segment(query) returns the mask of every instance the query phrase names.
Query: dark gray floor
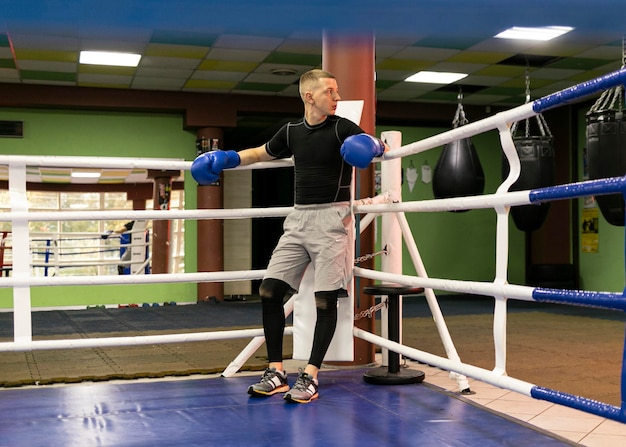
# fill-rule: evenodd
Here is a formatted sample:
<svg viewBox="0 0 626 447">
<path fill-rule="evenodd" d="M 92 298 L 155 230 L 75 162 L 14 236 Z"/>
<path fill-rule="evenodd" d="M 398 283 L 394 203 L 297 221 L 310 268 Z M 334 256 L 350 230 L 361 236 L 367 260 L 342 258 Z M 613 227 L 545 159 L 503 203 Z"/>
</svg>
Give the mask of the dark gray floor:
<svg viewBox="0 0 626 447">
<path fill-rule="evenodd" d="M 258 297 L 250 297 L 246 300 L 201 303 L 190 305 L 126 308 L 95 308 L 79 310 L 64 310 L 36 311 L 32 313 L 33 336 L 67 335 L 76 334 L 87 335 L 91 333 L 163 331 L 203 328 L 234 327 L 261 327 L 261 304 Z M 516 312 L 534 310 L 566 315 L 575 315 L 620 321 L 624 319 L 623 313 L 592 308 L 509 300 L 508 305 L 509 312 Z M 438 297 L 440 307 L 445 316 L 485 314 L 493 314 L 493 298 L 459 295 Z M 403 300 L 403 318 L 430 317 L 431 313 L 423 296 L 406 296 Z M 13 338 L 13 312 L 0 313 L 0 338 Z"/>
</svg>

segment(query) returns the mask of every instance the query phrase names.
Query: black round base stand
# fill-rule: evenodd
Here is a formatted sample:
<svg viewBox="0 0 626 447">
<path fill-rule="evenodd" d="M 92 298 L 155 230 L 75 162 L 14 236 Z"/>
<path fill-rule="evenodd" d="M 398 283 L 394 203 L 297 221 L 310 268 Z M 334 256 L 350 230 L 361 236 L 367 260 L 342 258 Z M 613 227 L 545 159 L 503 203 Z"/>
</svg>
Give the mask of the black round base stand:
<svg viewBox="0 0 626 447">
<path fill-rule="evenodd" d="M 425 376 L 424 372 L 418 370 L 408 369 L 400 369 L 399 363 L 399 354 L 391 351 L 388 351 L 388 367 L 381 367 L 370 369 L 364 373 L 363 378 L 366 383 L 374 384 L 395 385 L 420 383 L 424 380 Z M 372 295 L 384 295 L 388 296 L 388 336 L 390 341 L 399 342 L 400 338 L 400 329 L 399 300 L 402 295 L 417 294 L 423 293 L 424 288 L 393 285 L 379 285 L 365 287 L 362 292 Z"/>
<path fill-rule="evenodd" d="M 395 373 L 391 373 L 388 367 L 381 366 L 381 367 L 371 369 L 365 372 L 363 376 L 364 381 L 371 384 L 398 385 L 420 383 L 425 379 L 425 373 L 421 371 L 406 368 L 402 369 Z"/>
</svg>

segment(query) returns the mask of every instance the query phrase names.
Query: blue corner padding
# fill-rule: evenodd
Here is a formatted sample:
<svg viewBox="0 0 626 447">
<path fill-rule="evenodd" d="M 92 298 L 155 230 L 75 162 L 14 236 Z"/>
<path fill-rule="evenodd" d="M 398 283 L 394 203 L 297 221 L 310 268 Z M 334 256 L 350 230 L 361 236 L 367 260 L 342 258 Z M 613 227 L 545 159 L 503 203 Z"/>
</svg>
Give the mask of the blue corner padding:
<svg viewBox="0 0 626 447">
<path fill-rule="evenodd" d="M 544 400 L 583 411 L 603 417 L 621 422 L 626 422 L 626 416 L 623 408 L 615 406 L 582 397 L 565 393 L 550 389 L 536 386 L 531 389 L 531 396 L 534 398 Z"/>
</svg>

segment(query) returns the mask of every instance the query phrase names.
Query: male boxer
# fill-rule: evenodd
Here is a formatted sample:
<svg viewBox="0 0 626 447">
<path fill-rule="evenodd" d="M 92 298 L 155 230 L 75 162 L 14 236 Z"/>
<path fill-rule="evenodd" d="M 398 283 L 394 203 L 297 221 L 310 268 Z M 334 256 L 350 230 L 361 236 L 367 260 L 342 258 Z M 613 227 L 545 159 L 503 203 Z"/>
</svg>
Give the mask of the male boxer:
<svg viewBox="0 0 626 447">
<path fill-rule="evenodd" d="M 335 115 L 340 96 L 335 76 L 326 71 L 315 69 L 302 74 L 298 88 L 304 105 L 304 117 L 297 121 L 287 123 L 266 143 L 261 146 L 240 151 L 213 151 L 202 154 L 193 163 L 191 173 L 199 184 L 209 184 L 215 182 L 223 170 L 262 161 L 293 157 L 295 173 L 295 206 L 284 222 L 284 231 L 273 253 L 259 291 L 262 303 L 262 317 L 269 364 L 260 381 L 247 389 L 251 396 L 268 396 L 286 392 L 284 398 L 289 402 L 306 403 L 318 398 L 318 373 L 334 334 L 337 322 L 337 298 L 348 295 L 346 290 L 352 274 L 353 260 L 348 258 L 353 224 L 350 207 L 350 188 L 353 166 L 364 168 L 385 151 L 382 141 L 364 133 L 360 127 L 349 120 Z M 300 370 L 293 387 L 289 389 L 287 375 L 283 368 L 284 299 L 297 291 L 308 263 L 314 266 L 314 292 L 317 318 L 310 357 L 305 368 Z"/>
</svg>

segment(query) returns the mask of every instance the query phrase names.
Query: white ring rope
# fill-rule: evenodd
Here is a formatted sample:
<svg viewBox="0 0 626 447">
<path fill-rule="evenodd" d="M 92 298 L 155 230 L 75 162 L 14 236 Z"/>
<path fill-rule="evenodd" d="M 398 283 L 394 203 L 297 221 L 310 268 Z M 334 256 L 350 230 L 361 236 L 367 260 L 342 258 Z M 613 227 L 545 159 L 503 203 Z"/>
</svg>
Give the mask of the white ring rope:
<svg viewBox="0 0 626 447">
<path fill-rule="evenodd" d="M 129 158 L 121 157 L 85 157 L 63 156 L 34 156 L 0 155 L 0 165 L 18 165 L 52 167 L 67 167 L 102 169 L 137 169 L 174 170 L 188 171 L 191 167 L 192 162 L 178 159 Z M 241 170 L 246 170 L 276 168 L 293 166 L 293 162 L 290 158 L 265 162 L 256 163 L 252 165 L 240 166 L 234 169 Z"/>
<path fill-rule="evenodd" d="M 145 345 L 196 342 L 255 337 L 263 336 L 263 328 L 259 329 L 248 329 L 191 333 L 169 334 L 161 335 L 134 336 L 99 338 L 91 338 L 56 340 L 39 340 L 26 343 L 22 342 L 8 342 L 0 343 L 0 352 L 16 352 L 32 350 L 43 350 L 89 348 L 110 347 Z M 285 334 L 292 334 L 293 328 L 291 327 L 285 327 Z"/>
<path fill-rule="evenodd" d="M 22 220 L 37 221 L 50 221 L 61 220 L 74 221 L 97 220 L 161 220 L 184 219 L 190 220 L 207 219 L 236 219 L 266 217 L 282 217 L 287 215 L 294 207 L 276 207 L 272 208 L 232 209 L 175 210 L 132 210 L 123 211 L 119 210 L 109 211 L 74 211 L 10 212 L 0 214 L 0 221 Z"/>
<path fill-rule="evenodd" d="M 18 287 L 67 286 L 104 285 L 127 285 L 161 283 L 207 282 L 224 282 L 262 279 L 265 270 L 243 270 L 241 271 L 207 272 L 169 274 L 129 275 L 84 276 L 26 277 L 19 276 L 5 277 L 0 278 L 0 288 Z"/>
<path fill-rule="evenodd" d="M 511 299 L 527 301 L 533 301 L 532 294 L 534 287 L 506 284 L 498 284 L 491 282 L 481 282 L 458 280 L 427 278 L 381 272 L 360 267 L 354 267 L 354 271 L 355 275 L 365 278 L 410 286 L 432 289 L 449 292 L 453 292 L 485 296 L 490 296 L 501 295 Z"/>
<path fill-rule="evenodd" d="M 419 141 L 388 151 L 380 159 L 386 160 L 408 156 L 436 148 L 457 140 L 474 136 L 503 126 L 507 127 L 514 122 L 522 120 L 538 114 L 532 110 L 532 103 L 528 103 L 517 107 L 504 111 L 478 121 L 470 123 Z"/>
<path fill-rule="evenodd" d="M 240 219 L 253 218 L 284 217 L 292 211 L 294 207 L 272 207 L 268 208 L 209 209 L 195 210 L 136 210 L 88 211 L 42 211 L 8 212 L 0 214 L 0 221 L 22 220 L 37 221 L 51 221 L 60 220 L 73 221 L 96 220 L 163 220 L 182 219 L 189 220 L 212 219 Z M 388 202 L 388 195 L 384 194 L 373 198 L 354 200 L 355 204 L 378 204 Z"/>
</svg>

